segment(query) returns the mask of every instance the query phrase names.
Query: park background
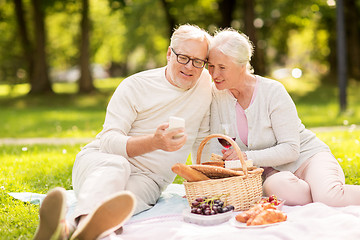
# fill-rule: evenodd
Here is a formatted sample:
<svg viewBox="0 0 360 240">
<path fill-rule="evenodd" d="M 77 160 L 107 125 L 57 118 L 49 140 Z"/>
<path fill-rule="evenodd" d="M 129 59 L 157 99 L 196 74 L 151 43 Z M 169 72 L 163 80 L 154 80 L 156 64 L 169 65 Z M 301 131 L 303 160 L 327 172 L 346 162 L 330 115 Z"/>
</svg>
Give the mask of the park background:
<svg viewBox="0 0 360 240">
<path fill-rule="evenodd" d="M 280 0 L 102 0 L 0 0 L 0 211 L 0 239 L 31 239 L 38 223 L 38 206 L 18 201 L 9 196 L 9 192 L 30 192 L 45 193 L 56 185 L 71 189 L 71 170 L 74 159 L 79 150 L 101 130 L 107 104 L 113 92 L 123 78 L 139 71 L 165 65 L 169 39 L 174 28 L 180 24 L 188 23 L 198 25 L 213 34 L 219 28 L 231 27 L 247 34 L 255 45 L 255 55 L 251 62 L 257 74 L 275 79 L 283 83 L 295 101 L 299 115 L 306 127 L 312 129 L 322 141 L 328 144 L 344 170 L 347 184 L 360 184 L 360 137 L 360 1 L 308 0 L 298 1 Z M 344 16 L 344 25 L 338 29 L 340 2 Z M 339 39 L 343 39 L 345 48 L 339 48 Z M 175 182 L 180 184 L 183 180 L 177 176 Z M 346 69 L 340 69 L 341 63 L 346 65 Z"/>
</svg>

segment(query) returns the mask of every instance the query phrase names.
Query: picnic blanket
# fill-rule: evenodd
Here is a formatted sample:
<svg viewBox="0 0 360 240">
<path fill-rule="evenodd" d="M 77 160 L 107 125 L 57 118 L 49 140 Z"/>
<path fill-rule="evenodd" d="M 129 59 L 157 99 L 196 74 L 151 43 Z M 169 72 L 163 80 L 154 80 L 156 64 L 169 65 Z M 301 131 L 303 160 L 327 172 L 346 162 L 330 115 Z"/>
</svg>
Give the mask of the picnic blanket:
<svg viewBox="0 0 360 240">
<path fill-rule="evenodd" d="M 202 226 L 184 222 L 181 212 L 189 206 L 185 197 L 184 199 L 185 191 L 183 185 L 171 184 L 163 193 L 157 204 L 152 209 L 133 216 L 124 226 L 122 235 L 110 235 L 105 239 L 134 240 L 160 240 L 164 239 L 177 240 L 205 240 L 210 240 L 214 239 L 219 240 L 245 239 L 268 240 L 278 239 L 291 240 L 308 240 L 318 239 L 337 240 L 351 240 L 360 239 L 360 206 L 352 206 L 337 208 L 328 206 L 321 203 L 314 203 L 303 206 L 284 206 L 282 210 L 288 215 L 288 221 L 267 227 L 251 228 L 241 228 L 233 225 L 231 221 L 216 225 L 210 226 Z M 45 196 L 44 194 L 26 193 L 8 193 L 13 197 L 23 201 L 39 204 Z M 69 215 L 77 203 L 72 190 L 67 191 L 68 199 Z M 234 217 L 238 212 L 233 212 Z"/>
</svg>

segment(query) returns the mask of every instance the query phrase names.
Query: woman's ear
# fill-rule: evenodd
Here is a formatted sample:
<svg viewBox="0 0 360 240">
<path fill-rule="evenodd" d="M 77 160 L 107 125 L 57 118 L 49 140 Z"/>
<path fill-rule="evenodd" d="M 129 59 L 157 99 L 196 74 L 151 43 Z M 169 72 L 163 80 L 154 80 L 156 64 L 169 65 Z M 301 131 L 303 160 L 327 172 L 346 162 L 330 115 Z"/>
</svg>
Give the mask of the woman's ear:
<svg viewBox="0 0 360 240">
<path fill-rule="evenodd" d="M 245 63 L 243 64 L 241 64 L 240 68 L 242 73 L 245 73 L 247 70 L 247 64 Z"/>
</svg>

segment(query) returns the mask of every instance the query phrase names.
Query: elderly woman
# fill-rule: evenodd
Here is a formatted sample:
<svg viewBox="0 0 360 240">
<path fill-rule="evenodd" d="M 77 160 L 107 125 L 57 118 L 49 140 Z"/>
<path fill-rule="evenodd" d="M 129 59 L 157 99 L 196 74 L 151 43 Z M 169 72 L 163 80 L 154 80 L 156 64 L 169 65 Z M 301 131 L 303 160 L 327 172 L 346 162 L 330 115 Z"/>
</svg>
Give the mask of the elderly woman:
<svg viewBox="0 0 360 240">
<path fill-rule="evenodd" d="M 252 68 L 249 62 L 252 56 L 253 47 L 247 36 L 231 29 L 227 29 L 217 33 L 212 40 L 209 55 L 208 68 L 213 80 L 213 100 L 211 110 L 211 132 L 225 134 L 236 138 L 237 143 L 242 151 L 245 159 L 251 159 L 255 165 L 264 168 L 263 176 L 264 180 L 263 187 L 266 196 L 274 194 L 285 200 L 288 205 L 302 205 L 314 202 L 321 202 L 331 206 L 360 205 L 360 186 L 354 185 L 345 185 L 345 178 L 341 167 L 332 154 L 328 146 L 316 137 L 314 133 L 304 127 L 297 114 L 296 106 L 282 84 L 273 80 L 253 74 Z M 212 142 L 212 152 L 222 152 L 224 160 L 232 160 L 238 158 L 233 149 L 223 149 L 219 143 Z"/>
</svg>

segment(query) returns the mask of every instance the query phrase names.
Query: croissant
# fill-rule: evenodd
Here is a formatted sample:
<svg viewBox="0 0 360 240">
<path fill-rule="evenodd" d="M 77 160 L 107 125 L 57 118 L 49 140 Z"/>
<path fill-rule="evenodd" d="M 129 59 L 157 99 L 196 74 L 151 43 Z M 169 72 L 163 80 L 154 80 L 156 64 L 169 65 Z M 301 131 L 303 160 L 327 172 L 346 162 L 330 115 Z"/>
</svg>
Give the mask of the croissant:
<svg viewBox="0 0 360 240">
<path fill-rule="evenodd" d="M 244 223 L 247 223 L 248 221 L 252 221 L 259 213 L 267 209 L 275 209 L 275 207 L 268 203 L 263 203 L 265 204 L 257 204 L 252 207 L 248 210 L 240 213 L 235 217 L 237 221 Z"/>
<path fill-rule="evenodd" d="M 261 211 L 254 219 L 253 217 L 252 221 L 247 221 L 247 225 L 261 225 L 275 223 L 279 222 L 286 221 L 287 217 L 284 213 L 278 210 L 274 209 L 268 209 Z"/>
</svg>

